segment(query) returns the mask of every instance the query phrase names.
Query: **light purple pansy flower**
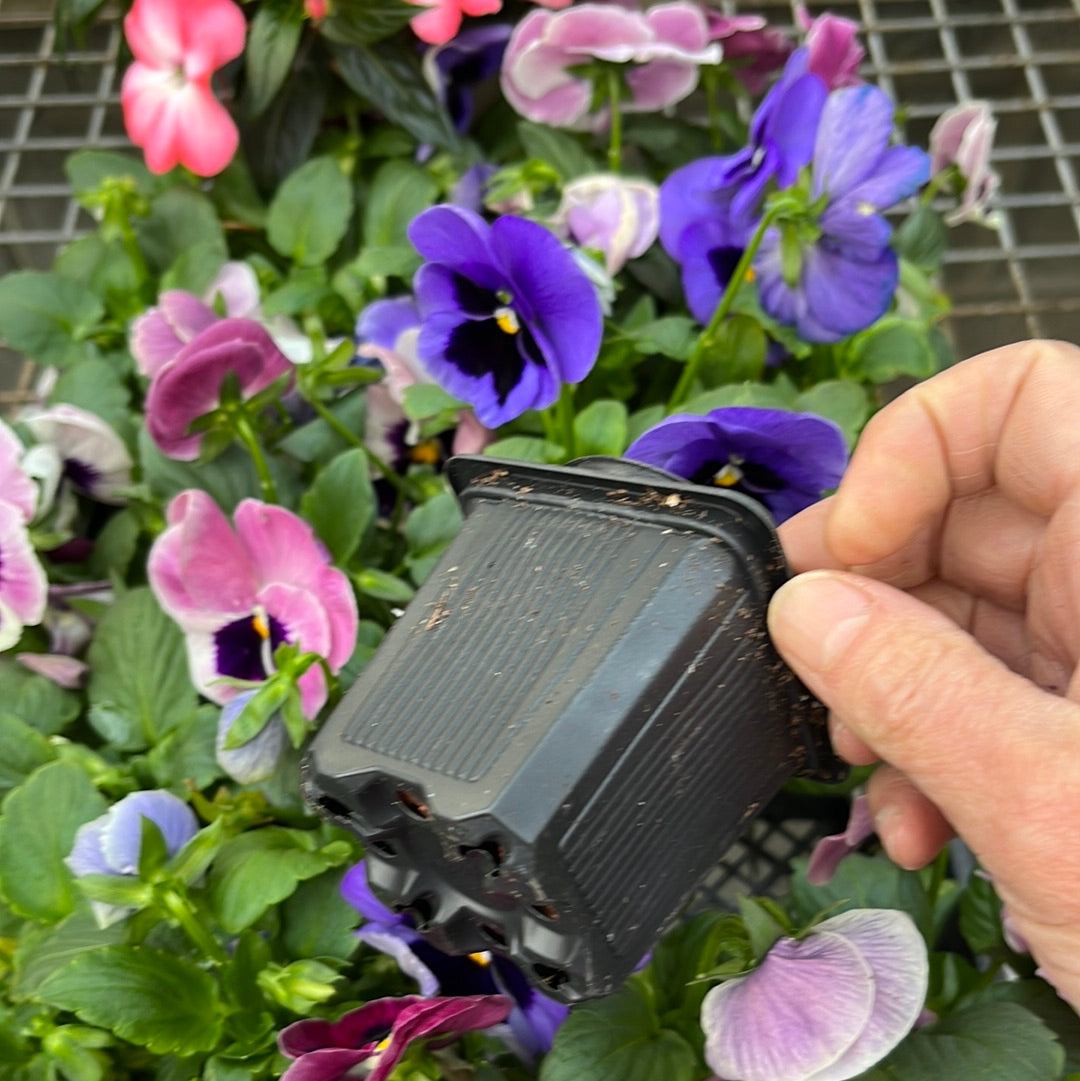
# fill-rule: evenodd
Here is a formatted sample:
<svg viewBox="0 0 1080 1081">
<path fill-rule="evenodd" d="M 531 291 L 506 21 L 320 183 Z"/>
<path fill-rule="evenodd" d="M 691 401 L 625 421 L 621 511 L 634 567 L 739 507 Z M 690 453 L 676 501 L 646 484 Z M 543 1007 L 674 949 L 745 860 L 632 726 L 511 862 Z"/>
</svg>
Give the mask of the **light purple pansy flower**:
<svg viewBox="0 0 1080 1081">
<path fill-rule="evenodd" d="M 602 252 L 608 275 L 615 275 L 631 259 L 643 255 L 657 238 L 659 224 L 659 190 L 649 181 L 625 178 L 610 174 L 592 174 L 575 179 L 564 185 L 561 203 L 553 220 L 557 229 L 564 230 L 577 245 Z"/>
<path fill-rule="evenodd" d="M 24 522 L 29 522 L 37 512 L 39 494 L 37 486 L 21 465 L 26 449 L 20 440 L 7 424 L 0 420 L 0 501 L 6 502 L 14 508 Z"/>
<path fill-rule="evenodd" d="M 841 87 L 862 85 L 863 81 L 856 75 L 866 53 L 856 39 L 860 27 L 854 21 L 829 13 L 825 13 L 815 18 L 811 17 L 804 6 L 800 6 L 797 10 L 799 23 L 806 34 L 805 42 L 809 53 L 808 70 L 822 78 L 830 91 Z"/>
<path fill-rule="evenodd" d="M 952 226 L 967 221 L 987 221 L 986 209 L 1000 185 L 1000 177 L 989 164 L 998 122 L 985 102 L 968 102 L 950 108 L 938 118 L 929 136 L 932 174 L 936 175 L 951 165 L 955 165 L 964 181 L 959 205 L 945 215 L 945 221 Z"/>
<path fill-rule="evenodd" d="M 734 406 L 715 409 L 706 415 L 674 414 L 641 435 L 626 451 L 624 457 L 661 468 L 698 484 L 711 485 L 740 492 L 763 503 L 778 524 L 820 499 L 824 492 L 838 486 L 847 462 L 847 446 L 839 427 L 818 415 L 763 408 Z"/>
<path fill-rule="evenodd" d="M 780 938 L 755 970 L 714 987 L 703 1000 L 701 1014 L 706 1062 L 719 1077 L 736 1081 L 843 1081 L 857 1076 L 882 1059 L 904 1038 L 920 1017 L 928 986 L 928 963 L 925 942 L 909 915 L 897 910 L 863 909 L 844 912 L 815 926 L 803 939 Z"/>
<path fill-rule="evenodd" d="M 222 705 L 241 693 L 237 686 L 220 682 L 221 677 L 258 682 L 272 674 L 274 650 L 285 641 L 324 658 L 332 672 L 337 672 L 351 655 L 356 639 L 357 613 L 355 597 L 347 577 L 336 567 L 308 524 L 287 509 L 251 499 L 242 500 L 233 514 L 235 529 L 206 491 L 188 490 L 174 497 L 167 510 L 167 528 L 155 541 L 148 558 L 148 579 L 163 610 L 178 623 L 185 635 L 191 676 L 200 693 Z M 314 665 L 298 680 L 304 714 L 313 719 L 326 701 L 326 682 L 320 665 Z"/>
<path fill-rule="evenodd" d="M 563 384 L 581 382 L 597 360 L 602 333 L 602 313 L 596 290 L 561 242 L 545 226 L 520 218 L 504 215 L 490 225 L 477 215 L 461 208 L 442 204 L 423 212 L 409 226 L 409 238 L 426 261 L 414 278 L 414 289 L 422 320 L 417 356 L 431 377 L 455 397 L 472 405 L 480 423 L 492 429 L 532 409 L 542 409 L 556 402 Z"/>
<path fill-rule="evenodd" d="M 96 415 L 73 405 L 62 403 L 47 408 L 26 410 L 20 417 L 39 444 L 51 447 L 62 461 L 62 471 L 74 487 L 100 502 L 118 505 L 126 501 L 122 491 L 131 485 L 133 461 L 126 446 L 110 425 Z"/>
<path fill-rule="evenodd" d="M 529 13 L 515 28 L 503 60 L 501 80 L 504 95 L 515 110 L 530 120 L 558 127 L 596 127 L 604 122 L 603 116 L 589 116 L 594 91 L 589 80 L 569 70 L 595 60 L 630 65 L 625 75 L 630 97 L 619 105 L 623 111 L 655 112 L 684 99 L 697 87 L 700 65 L 718 63 L 723 55 L 719 44 L 709 44 L 708 25 L 699 6 L 678 0 L 655 5 L 640 13 L 614 4 L 583 3 L 558 12 L 539 9 Z"/>
<path fill-rule="evenodd" d="M 273 774 L 287 745 L 287 731 L 279 715 L 274 715 L 254 738 L 235 748 L 226 748 L 225 744 L 230 731 L 247 704 L 257 692 L 253 689 L 240 693 L 225 703 L 220 714 L 215 746 L 217 762 L 227 775 L 240 784 L 251 784 L 265 779 Z"/>
<path fill-rule="evenodd" d="M 138 874 L 142 842 L 143 819 L 149 819 L 160 831 L 167 854 L 171 859 L 198 831 L 197 819 L 189 806 L 171 793 L 161 790 L 132 792 L 112 806 L 106 814 L 80 826 L 75 835 L 72 850 L 63 862 L 75 876 L 96 875 L 134 876 Z M 90 902 L 100 926 L 105 926 L 125 916 L 130 909 L 101 902 Z"/>
<path fill-rule="evenodd" d="M 707 324 L 745 247 L 768 185 L 773 182 L 782 189 L 792 185 L 813 154 L 817 129 L 827 93 L 824 83 L 807 70 L 807 51 L 801 48 L 791 55 L 780 78 L 760 104 L 753 117 L 748 145 L 733 155 L 700 159 L 674 171 L 660 186 L 660 240 L 666 251 L 681 265 L 684 290 L 689 309 L 700 322 Z"/>
<path fill-rule="evenodd" d="M 706 9 L 710 39 L 722 44 L 724 62 L 733 72 L 749 93 L 756 96 L 764 90 L 772 72 L 782 67 L 796 46 L 782 31 L 768 25 L 764 16 L 750 14 L 728 15 L 713 9 Z"/>
<path fill-rule="evenodd" d="M 806 872 L 807 882 L 816 886 L 827 884 L 831 880 L 840 864 L 846 856 L 855 851 L 874 834 L 874 825 L 867 794 L 863 792 L 854 796 L 851 802 L 848 822 L 843 833 L 826 836 L 818 841 L 811 853 Z"/>
<path fill-rule="evenodd" d="M 870 326 L 887 311 L 895 293 L 898 279 L 898 259 L 890 245 L 891 227 L 881 212 L 914 193 L 929 177 L 929 158 L 920 148 L 889 144 L 893 126 L 893 103 L 880 89 L 866 85 L 834 91 L 827 99 L 819 124 L 812 165 L 812 199 L 824 201 L 813 242 L 785 246 L 779 227 L 768 230 L 754 263 L 762 308 L 777 321 L 794 326 L 805 341 L 829 343 Z"/>
<path fill-rule="evenodd" d="M 335 1022 L 312 1018 L 292 1023 L 279 1034 L 278 1045 L 282 1054 L 294 1061 L 282 1076 L 281 1081 L 343 1081 L 347 1078 L 364 1078 L 368 1081 L 386 1081 L 411 1043 L 421 1039 L 452 1037 L 464 1032 L 484 1029 L 503 1020 L 510 1009 L 510 1001 L 503 996 L 484 995 L 456 998 L 425 998 L 410 996 L 375 1000 L 349 1012 Z"/>
</svg>

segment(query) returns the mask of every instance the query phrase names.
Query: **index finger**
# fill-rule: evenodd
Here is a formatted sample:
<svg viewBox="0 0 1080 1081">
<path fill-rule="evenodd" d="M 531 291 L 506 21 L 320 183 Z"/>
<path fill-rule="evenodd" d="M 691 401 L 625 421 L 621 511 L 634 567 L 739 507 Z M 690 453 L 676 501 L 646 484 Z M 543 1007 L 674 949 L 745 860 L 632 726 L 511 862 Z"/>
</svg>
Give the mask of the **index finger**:
<svg viewBox="0 0 1080 1081">
<path fill-rule="evenodd" d="M 1047 518 L 1080 480 L 1080 349 L 1066 343 L 1037 341 L 1003 347 L 966 360 L 910 390 L 877 414 L 865 429 L 830 509 L 824 537 L 835 560 L 849 567 L 866 567 L 888 560 L 904 566 L 903 575 L 911 585 L 932 575 L 938 531 L 951 502 L 995 488 L 1025 510 Z"/>
</svg>

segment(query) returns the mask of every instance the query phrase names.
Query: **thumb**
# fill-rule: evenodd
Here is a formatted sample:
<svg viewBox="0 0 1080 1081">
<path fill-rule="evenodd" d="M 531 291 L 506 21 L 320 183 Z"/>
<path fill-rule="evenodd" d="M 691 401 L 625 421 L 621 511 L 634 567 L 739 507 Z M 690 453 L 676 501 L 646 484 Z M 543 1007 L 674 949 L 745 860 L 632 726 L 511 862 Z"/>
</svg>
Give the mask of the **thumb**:
<svg viewBox="0 0 1080 1081">
<path fill-rule="evenodd" d="M 816 571 L 793 578 L 776 593 L 769 609 L 769 628 L 777 648 L 810 689 L 829 706 L 835 717 L 879 756 L 900 770 L 938 807 L 989 868 L 1006 866 L 1013 873 L 1051 859 L 1061 867 L 1062 854 L 1071 853 L 1080 875 L 1080 846 L 1071 835 L 1080 801 L 1080 707 L 1041 690 L 986 652 L 971 636 L 937 610 L 884 583 L 838 571 Z"/>
</svg>

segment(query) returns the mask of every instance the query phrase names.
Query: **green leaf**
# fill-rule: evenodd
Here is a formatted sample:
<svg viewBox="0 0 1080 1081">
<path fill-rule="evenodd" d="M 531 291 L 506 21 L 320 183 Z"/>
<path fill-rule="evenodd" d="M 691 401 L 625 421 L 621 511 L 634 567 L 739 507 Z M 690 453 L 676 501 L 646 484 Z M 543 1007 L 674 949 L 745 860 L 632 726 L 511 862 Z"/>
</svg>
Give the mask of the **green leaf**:
<svg viewBox="0 0 1080 1081">
<path fill-rule="evenodd" d="M 62 372 L 49 395 L 50 404 L 67 403 L 91 412 L 112 426 L 118 434 L 124 432 L 129 423 L 130 394 L 121 373 L 115 364 L 102 358 L 90 358 Z"/>
<path fill-rule="evenodd" d="M 214 909 L 223 928 L 234 934 L 251 925 L 271 906 L 291 895 L 299 882 L 316 876 L 350 859 L 351 845 L 337 841 L 319 848 L 320 836 L 312 831 L 267 827 L 242 834 L 223 846 L 212 867 L 209 880 L 209 892 Z"/>
<path fill-rule="evenodd" d="M 600 399 L 591 403 L 574 417 L 575 442 L 578 455 L 620 455 L 627 447 L 628 416 L 626 406 L 621 402 L 610 399 Z"/>
<path fill-rule="evenodd" d="M 696 1017 L 701 1001 L 709 988 L 706 983 L 692 984 L 693 980 L 714 964 L 718 940 L 724 935 L 735 936 L 744 944 L 747 936 L 741 922 L 736 916 L 708 910 L 680 923 L 662 939 L 655 949 L 643 975 L 654 989 L 658 1014 L 664 1015 L 674 1010 Z"/>
<path fill-rule="evenodd" d="M 174 622 L 161 610 L 149 587 L 138 587 L 120 596 L 99 622 L 87 655 L 91 671 L 88 695 L 92 707 L 90 721 L 117 749 L 138 750 L 152 745 L 191 716 L 197 707 L 197 695 L 189 676 L 183 635 Z"/>
<path fill-rule="evenodd" d="M 1002 929 L 1001 914 L 1002 905 L 992 883 L 980 875 L 972 875 L 962 894 L 959 904 L 959 924 L 961 933 L 974 954 L 999 956 L 1008 952 Z"/>
<path fill-rule="evenodd" d="M 704 414 L 714 409 L 732 406 L 745 406 L 778 409 L 792 409 L 794 405 L 794 396 L 783 387 L 773 384 L 763 384 L 751 382 L 746 382 L 716 388 L 702 392 L 682 404 L 679 408 L 680 413 Z"/>
<path fill-rule="evenodd" d="M 361 916 L 342 896 L 340 890 L 343 872 L 335 869 L 300 884 L 292 895 L 283 903 L 281 911 L 282 920 L 279 940 L 290 957 L 300 959 L 306 958 L 331 957 L 347 960 L 356 951 L 359 941 L 354 933 Z"/>
<path fill-rule="evenodd" d="M 353 212 L 353 196 L 350 181 L 334 158 L 323 156 L 310 159 L 288 176 L 274 195 L 269 207 L 267 219 L 267 240 L 276 251 L 304 266 L 314 266 L 326 261 L 335 251 L 347 231 Z"/>
<path fill-rule="evenodd" d="M 382 42 L 376 49 L 360 44 L 335 46 L 333 50 L 341 77 L 352 90 L 372 104 L 388 121 L 403 128 L 421 143 L 430 143 L 455 153 L 461 149 L 461 140 L 444 106 L 429 88 L 414 50 L 405 44 L 394 42 Z"/>
<path fill-rule="evenodd" d="M 997 982 L 982 990 L 961 1003 L 961 1007 L 966 1009 L 985 1002 L 1010 1002 L 1018 1004 L 1033 1013 L 1054 1032 L 1065 1051 L 1065 1070 L 1070 1074 L 1080 1070 L 1080 1018 L 1043 979 L 1023 979 Z"/>
<path fill-rule="evenodd" d="M 343 452 L 322 468 L 300 502 L 300 513 L 315 529 L 337 563 L 345 564 L 357 550 L 365 533 L 373 522 L 376 510 L 376 498 L 369 475 L 366 455 L 363 449 L 357 447 Z"/>
<path fill-rule="evenodd" d="M 87 149 L 78 151 L 68 156 L 64 163 L 64 171 L 77 198 L 97 191 L 106 180 L 129 178 L 134 182 L 135 190 L 144 197 L 148 197 L 165 182 L 153 176 L 140 158 L 132 154 L 109 150 Z"/>
<path fill-rule="evenodd" d="M 894 234 L 893 245 L 898 254 L 926 273 L 933 274 L 940 271 L 947 245 L 948 231 L 941 215 L 929 206 L 921 205 L 901 224 Z"/>
<path fill-rule="evenodd" d="M 369 45 L 391 36 L 407 24 L 410 19 L 416 16 L 414 7 L 400 0 L 350 0 L 349 4 L 334 4 L 330 14 L 320 25 L 320 33 L 329 40 L 347 45 Z"/>
<path fill-rule="evenodd" d="M 159 285 L 159 290 L 176 289 L 183 290 L 198 295 L 204 294 L 225 262 L 226 254 L 221 247 L 219 238 L 215 237 L 206 238 L 193 244 L 181 252 L 162 275 Z"/>
<path fill-rule="evenodd" d="M 221 1035 L 221 1008 L 216 981 L 206 972 L 178 956 L 148 947 L 114 945 L 76 956 L 69 965 L 46 978 L 38 992 L 42 1000 L 59 1009 L 72 1011 L 82 1020 L 114 1032 L 119 1037 L 158 1054 L 212 1050 Z"/>
<path fill-rule="evenodd" d="M 190 783 L 196 789 L 204 789 L 224 774 L 215 755 L 215 743 L 220 711 L 216 706 L 204 705 L 184 720 L 156 744 L 145 758 L 157 784 L 162 788 L 180 788 Z"/>
<path fill-rule="evenodd" d="M 22 934 L 13 959 L 13 976 L 10 996 L 16 1001 L 34 997 L 43 981 L 52 973 L 64 969 L 79 954 L 122 942 L 128 933 L 123 923 L 117 923 L 101 928 L 88 908 L 81 908 L 59 923 L 48 927 L 28 927 Z"/>
<path fill-rule="evenodd" d="M 558 1031 L 551 1051 L 542 1061 L 538 1081 L 694 1081 L 706 1073 L 697 1055 L 682 1036 L 670 1029 L 663 1028 L 637 983 L 631 982 L 620 991 L 606 998 L 576 1006 Z"/>
<path fill-rule="evenodd" d="M 1058 1081 L 1064 1064 L 1064 1052 L 1052 1033 L 1034 1014 L 1013 1003 L 1000 1002 L 974 1006 L 957 1011 L 935 1023 L 915 1030 L 884 1060 L 861 1076 L 859 1081 L 942 1081 L 946 1079 L 977 1079 L 981 1081 Z"/>
<path fill-rule="evenodd" d="M 933 928 L 933 909 L 918 873 L 904 870 L 885 858 L 853 853 L 843 860 L 830 882 L 821 886 L 811 886 L 806 880 L 807 859 L 793 860 L 791 890 L 798 920 L 805 923 L 828 907 L 833 914 L 857 908 L 886 908 L 907 911 L 926 938 Z"/>
<path fill-rule="evenodd" d="M 518 137 L 528 157 L 544 162 L 555 170 L 564 182 L 596 171 L 597 167 L 578 139 L 569 133 L 544 125 L 521 119 L 517 125 Z"/>
<path fill-rule="evenodd" d="M 10 348 L 40 363 L 63 367 L 97 356 L 96 348 L 86 339 L 105 315 L 103 301 L 84 285 L 54 273 L 26 270 L 5 275 L 0 280 L 0 336 Z"/>
<path fill-rule="evenodd" d="M 408 584 L 395 575 L 378 569 L 367 567 L 353 575 L 353 580 L 360 591 L 370 596 L 395 604 L 408 604 L 416 591 Z"/>
<path fill-rule="evenodd" d="M 26 918 L 52 923 L 71 913 L 76 895 L 72 876 L 62 861 L 70 853 L 75 833 L 79 826 L 105 813 L 108 806 L 83 769 L 67 762 L 55 761 L 46 764 L 32 774 L 24 784 L 7 796 L 0 821 L 0 889 L 11 909 Z"/>
<path fill-rule="evenodd" d="M 840 427 L 850 447 L 854 446 L 855 440 L 872 411 L 872 406 L 865 388 L 858 384 L 847 380 L 829 380 L 817 384 L 800 394 L 794 402 L 794 408 L 801 412 L 813 413 L 831 420 Z"/>
<path fill-rule="evenodd" d="M 438 196 L 439 185 L 427 171 L 405 160 L 395 159 L 383 164 L 375 174 L 365 200 L 363 220 L 363 236 L 365 246 L 382 248 L 408 245 L 407 228 L 414 218 L 433 204 Z"/>
<path fill-rule="evenodd" d="M 860 376 L 873 383 L 882 384 L 902 376 L 908 376 L 918 379 L 927 378 L 937 370 L 936 354 L 923 325 L 899 317 L 887 316 L 872 327 L 855 336 L 850 342 L 850 367 Z"/>
<path fill-rule="evenodd" d="M 443 551 L 460 530 L 463 516 L 456 498 L 449 491 L 437 495 L 412 511 L 405 523 L 404 535 L 408 549 L 407 563 L 413 580 L 419 585 L 430 571 Z"/>
<path fill-rule="evenodd" d="M 164 273 L 194 245 L 205 245 L 218 251 L 220 257 L 219 265 L 229 258 L 223 230 L 214 207 L 208 198 L 190 189 L 172 188 L 154 199 L 149 216 L 134 224 L 139 246 L 151 268 L 159 273 Z"/>
<path fill-rule="evenodd" d="M 407 386 L 404 391 L 403 411 L 409 420 L 422 420 L 447 412 L 461 409 L 463 404 L 437 384 L 420 382 Z"/>
<path fill-rule="evenodd" d="M 106 239 L 96 232 L 76 239 L 58 254 L 52 269 L 63 277 L 81 284 L 103 299 L 111 312 L 124 319 L 133 317 L 143 312 L 143 304 L 140 298 L 140 280 L 134 264 L 119 238 Z"/>
<path fill-rule="evenodd" d="M 375 277 L 388 277 L 395 276 L 405 279 L 410 279 L 423 261 L 414 248 L 408 244 L 400 244 L 387 247 L 366 247 L 361 250 L 357 257 L 348 264 L 348 270 L 363 281 Z"/>
<path fill-rule="evenodd" d="M 0 797 L 9 790 L 21 784 L 33 771 L 56 757 L 56 752 L 46 738 L 38 731 L 13 714 L 0 710 Z"/>
<path fill-rule="evenodd" d="M 135 556 L 141 529 L 139 518 L 131 509 L 124 508 L 111 515 L 95 539 L 93 551 L 88 562 L 88 568 L 92 577 L 107 578 L 111 575 L 125 576 L 128 568 Z"/>
<path fill-rule="evenodd" d="M 15 716 L 45 735 L 57 734 L 81 713 L 81 698 L 74 693 L 63 689 L 45 677 L 32 673 L 13 660 L 0 659 L 0 699 L 6 712 Z"/>
<path fill-rule="evenodd" d="M 775 943 L 788 932 L 786 928 L 777 920 L 766 904 L 759 903 L 758 899 L 741 897 L 737 900 L 754 958 L 761 962 Z"/>
<path fill-rule="evenodd" d="M 698 375 L 706 387 L 759 379 L 764 370 L 767 347 L 767 337 L 760 323 L 751 316 L 735 313 L 721 324 L 714 339 L 703 356 Z"/>
<path fill-rule="evenodd" d="M 564 447 L 539 437 L 515 435 L 494 441 L 484 449 L 484 454 L 495 457 L 545 464 L 563 461 L 566 454 Z"/>
<path fill-rule="evenodd" d="M 325 462 L 347 448 L 348 444 L 326 421 L 319 417 L 292 431 L 279 445 L 282 450 L 302 462 Z M 365 427 L 366 401 L 363 391 L 355 391 L 328 404 L 327 408 L 347 431 L 362 433 Z"/>
<path fill-rule="evenodd" d="M 698 324 L 687 316 L 666 316 L 626 332 L 638 352 L 646 355 L 659 354 L 678 360 L 686 360 L 695 348 L 699 332 Z"/>
<path fill-rule="evenodd" d="M 666 414 L 665 406 L 660 402 L 637 410 L 629 416 L 627 436 L 628 444 L 633 442 L 647 431 L 663 420 Z"/>
<path fill-rule="evenodd" d="M 249 25 L 247 41 L 244 52 L 246 82 L 245 91 L 245 104 L 250 115 L 256 117 L 264 111 L 283 84 L 292 64 L 299 43 L 303 25 L 300 9 L 292 6 L 281 8 L 267 5 L 259 7 Z"/>
</svg>

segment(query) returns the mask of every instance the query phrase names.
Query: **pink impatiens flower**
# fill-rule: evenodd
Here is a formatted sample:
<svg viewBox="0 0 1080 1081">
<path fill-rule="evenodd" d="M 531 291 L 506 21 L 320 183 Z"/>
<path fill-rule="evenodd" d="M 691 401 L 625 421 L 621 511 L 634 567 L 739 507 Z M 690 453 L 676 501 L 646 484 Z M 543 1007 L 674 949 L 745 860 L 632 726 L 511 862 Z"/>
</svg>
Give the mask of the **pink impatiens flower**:
<svg viewBox="0 0 1080 1081">
<path fill-rule="evenodd" d="M 148 557 L 148 578 L 161 606 L 185 632 L 191 676 L 200 693 L 222 705 L 242 691 L 238 686 L 220 681 L 221 677 L 257 682 L 273 674 L 273 652 L 284 642 L 323 657 L 335 674 L 349 658 L 355 645 L 357 618 L 356 600 L 346 576 L 330 564 L 329 557 L 308 524 L 287 509 L 246 498 L 234 511 L 235 530 L 207 492 L 189 489 L 174 497 L 167 510 L 168 526 L 155 542 Z M 316 664 L 298 679 L 304 714 L 313 719 L 326 700 L 327 689 L 322 669 Z"/>
<path fill-rule="evenodd" d="M 701 7 L 677 0 L 638 12 L 612 4 L 583 3 L 555 13 L 544 10 L 531 11 L 515 28 L 504 57 L 501 78 L 503 92 L 512 106 L 527 119 L 560 127 L 578 127 L 596 123 L 598 118 L 588 116 L 593 94 L 591 82 L 570 70 L 595 60 L 630 66 L 624 75 L 631 96 L 619 105 L 624 112 L 655 112 L 684 99 L 697 87 L 700 65 L 719 63 L 723 52 L 718 44 L 709 44 L 709 30 Z"/>
<path fill-rule="evenodd" d="M 452 1038 L 460 1033 L 487 1028 L 504 1020 L 510 1012 L 513 1003 L 503 995 L 475 995 L 449 998 L 408 996 L 375 1000 L 349 1012 L 335 1022 L 314 1018 L 298 1021 L 285 1028 L 279 1035 L 279 1048 L 284 1055 L 295 1060 L 282 1077 L 282 1081 L 343 1081 L 347 1078 L 364 1078 L 368 1081 L 386 1081 L 411 1042 L 422 1039 Z"/>
<path fill-rule="evenodd" d="M 464 16 L 480 16 L 494 14 L 500 11 L 503 0 L 410 0 L 408 1 L 426 9 L 423 13 L 410 19 L 410 26 L 417 37 L 428 44 L 439 45 L 451 40 L 459 30 Z"/>
<path fill-rule="evenodd" d="M 121 97 L 125 125 L 132 142 L 143 149 L 148 169 L 164 174 L 180 163 L 201 176 L 212 176 L 224 169 L 236 152 L 239 132 L 225 108 L 214 96 L 210 84 L 215 71 L 243 52 L 247 27 L 241 9 L 230 0 L 136 0 L 124 20 L 125 37 L 135 58 L 123 78 Z"/>
</svg>

